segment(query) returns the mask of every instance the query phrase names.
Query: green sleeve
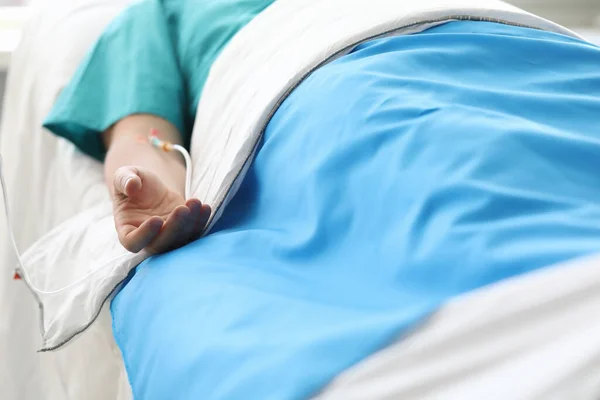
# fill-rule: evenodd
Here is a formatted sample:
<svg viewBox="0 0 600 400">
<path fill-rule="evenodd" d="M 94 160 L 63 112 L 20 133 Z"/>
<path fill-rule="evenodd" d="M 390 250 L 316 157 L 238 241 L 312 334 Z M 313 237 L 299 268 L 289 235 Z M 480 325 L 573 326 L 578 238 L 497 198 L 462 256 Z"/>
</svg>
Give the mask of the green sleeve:
<svg viewBox="0 0 600 400">
<path fill-rule="evenodd" d="M 43 126 L 55 134 L 72 142 L 83 152 L 99 160 L 104 160 L 105 151 L 100 134 L 121 119 L 131 114 L 148 113 L 164 118 L 178 128 L 182 135 L 186 136 L 185 92 L 168 21 L 159 0 L 144 0 L 129 7 L 109 25 L 83 61 L 69 83 L 61 92 Z M 190 138 L 185 138 L 186 144 Z"/>
</svg>

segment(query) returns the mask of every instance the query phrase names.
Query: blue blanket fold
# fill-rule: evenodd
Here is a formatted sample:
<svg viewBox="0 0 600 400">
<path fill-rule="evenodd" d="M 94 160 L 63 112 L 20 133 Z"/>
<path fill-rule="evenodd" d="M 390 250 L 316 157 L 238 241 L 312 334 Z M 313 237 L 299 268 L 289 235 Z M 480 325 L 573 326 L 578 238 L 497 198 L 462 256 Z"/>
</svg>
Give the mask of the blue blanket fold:
<svg viewBox="0 0 600 400">
<path fill-rule="evenodd" d="M 553 33 L 483 22 L 453 22 L 413 35 L 379 39 L 360 45 L 351 53 L 313 72 L 284 102 L 267 126 L 263 143 L 245 181 L 212 234 L 178 250 L 146 260 L 112 302 L 114 332 L 125 361 L 136 400 L 305 399 L 316 393 L 341 372 L 403 336 L 445 302 L 459 294 L 551 264 L 600 250 L 600 48 Z"/>
</svg>

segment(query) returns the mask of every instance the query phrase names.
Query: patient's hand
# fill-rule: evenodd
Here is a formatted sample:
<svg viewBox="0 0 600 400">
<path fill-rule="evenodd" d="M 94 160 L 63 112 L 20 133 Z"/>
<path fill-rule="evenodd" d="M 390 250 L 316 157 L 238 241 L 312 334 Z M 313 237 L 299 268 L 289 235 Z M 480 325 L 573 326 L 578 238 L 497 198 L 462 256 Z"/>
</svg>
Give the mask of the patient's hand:
<svg viewBox="0 0 600 400">
<path fill-rule="evenodd" d="M 125 166 L 118 169 L 114 176 L 114 184 L 113 199 L 115 224 L 121 244 L 128 250 L 132 252 L 138 252 L 143 249 L 153 253 L 160 253 L 180 247 L 199 238 L 210 216 L 210 207 L 201 203 L 198 199 L 185 200 L 180 193 L 175 192 L 165 185 L 155 173 L 140 167 Z"/>
</svg>

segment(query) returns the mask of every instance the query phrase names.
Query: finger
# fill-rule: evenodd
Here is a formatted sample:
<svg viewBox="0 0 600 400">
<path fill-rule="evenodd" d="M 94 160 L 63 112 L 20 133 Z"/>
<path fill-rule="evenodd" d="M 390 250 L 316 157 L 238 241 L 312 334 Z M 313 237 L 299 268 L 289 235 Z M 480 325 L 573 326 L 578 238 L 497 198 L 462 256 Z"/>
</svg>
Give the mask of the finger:
<svg viewBox="0 0 600 400">
<path fill-rule="evenodd" d="M 187 216 L 184 217 L 183 222 L 180 226 L 178 232 L 176 242 L 176 247 L 182 246 L 190 242 L 193 234 L 194 228 L 199 217 L 198 212 L 200 210 L 192 210 L 186 206 L 189 210 Z"/>
<path fill-rule="evenodd" d="M 126 166 L 120 168 L 115 172 L 114 179 L 114 183 L 115 193 L 130 197 L 141 190 L 142 186 L 142 180 L 136 167 Z"/>
<path fill-rule="evenodd" d="M 202 204 L 199 199 L 192 198 L 194 199 L 188 199 L 185 204 L 191 211 L 190 216 L 192 224 L 192 228 L 189 235 L 188 242 L 194 241 L 200 236 L 198 232 L 199 228 L 198 228 L 201 221 L 202 215 Z"/>
<path fill-rule="evenodd" d="M 189 235 L 189 229 L 186 225 L 191 225 L 189 208 L 183 205 L 177 207 L 172 211 L 158 236 L 147 246 L 147 250 L 154 253 L 161 253 L 183 245 Z"/>
<path fill-rule="evenodd" d="M 197 209 L 198 212 L 199 210 L 202 205 L 202 204 L 199 199 L 195 198 L 191 198 L 186 201 L 185 205 L 192 210 L 193 209 Z"/>
<path fill-rule="evenodd" d="M 201 216 L 198 222 L 198 227 L 199 233 L 198 237 L 200 237 L 204 232 L 206 228 L 212 212 L 211 207 L 207 204 L 202 204 L 201 211 Z"/>
<path fill-rule="evenodd" d="M 118 235 L 121 243 L 129 252 L 137 253 L 150 244 L 159 234 L 163 225 L 163 219 L 157 216 L 155 216 L 145 220 L 138 228 L 132 225 L 128 225 L 118 229 Z"/>
<path fill-rule="evenodd" d="M 210 215 L 210 207 L 201 203 L 199 199 L 194 198 L 186 201 L 186 205 L 192 212 L 195 222 L 193 231 L 190 237 L 189 241 L 193 241 L 199 238 L 202 233 Z"/>
<path fill-rule="evenodd" d="M 198 199 L 191 199 L 186 202 L 186 204 L 195 214 L 196 220 L 192 234 L 189 240 L 190 242 L 196 240 L 201 237 L 204 231 L 211 214 L 211 210 L 210 206 L 206 204 L 202 204 Z"/>
</svg>

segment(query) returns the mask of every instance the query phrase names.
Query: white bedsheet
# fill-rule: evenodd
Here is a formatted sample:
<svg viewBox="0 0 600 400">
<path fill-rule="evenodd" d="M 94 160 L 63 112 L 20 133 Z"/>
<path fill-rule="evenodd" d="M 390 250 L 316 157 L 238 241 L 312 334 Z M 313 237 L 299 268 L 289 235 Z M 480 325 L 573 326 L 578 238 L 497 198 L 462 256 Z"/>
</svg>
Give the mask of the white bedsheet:
<svg viewBox="0 0 600 400">
<path fill-rule="evenodd" d="M 460 297 L 448 304 L 412 334 L 361 363 L 340 376 L 319 396 L 317 400 L 349 400 L 378 399 L 427 400 L 432 399 L 455 400 L 486 399 L 519 400 L 596 400 L 600 397 L 600 259 L 599 255 L 566 263 L 503 282 Z"/>
<path fill-rule="evenodd" d="M 23 249 L 48 231 L 77 213 L 108 200 L 102 181 L 100 165 L 76 153 L 71 145 L 42 131 L 39 127 L 61 85 L 67 81 L 87 48 L 103 27 L 121 8 L 126 0 L 56 0 L 49 6 L 39 5 L 14 57 L 8 83 L 3 125 L 0 136 L 0 149 L 5 159 L 12 219 L 20 221 L 15 230 L 19 246 Z M 414 385 L 424 380 L 429 382 L 431 398 L 436 398 L 450 387 L 470 386 L 468 371 L 485 365 L 487 381 L 500 385 L 496 370 L 519 375 L 524 365 L 546 372 L 547 357 L 556 358 L 571 368 L 550 376 L 568 380 L 572 375 L 571 385 L 586 374 L 598 382 L 597 358 L 571 357 L 564 363 L 568 352 L 544 352 L 530 342 L 526 334 L 520 339 L 510 332 L 520 325 L 519 315 L 531 315 L 531 330 L 544 329 L 554 314 L 534 305 L 550 302 L 554 288 L 539 274 L 526 277 L 530 285 L 520 291 L 531 295 L 530 301 L 507 307 L 504 299 L 514 294 L 514 282 L 498 285 L 493 293 L 501 293 L 490 299 L 485 290 L 456 302 L 439 312 L 432 321 L 414 333 L 410 339 L 389 348 L 340 377 L 322 394 L 323 398 L 395 398 L 411 398 L 408 393 L 416 393 Z M 0 392 L 5 399 L 91 399 L 129 399 L 130 394 L 120 355 L 112 337 L 109 316 L 103 312 L 99 321 L 77 340 L 55 353 L 35 353 L 40 346 L 37 306 L 22 282 L 11 281 L 14 263 L 0 216 L 0 311 Z M 588 268 L 559 268 L 555 270 L 569 270 L 573 293 L 597 283 L 598 264 L 589 264 Z M 567 304 L 565 313 L 576 315 L 578 323 L 572 325 L 575 329 L 594 317 L 585 305 L 596 300 L 592 297 Z M 479 329 L 464 331 L 469 319 L 461 326 L 455 317 L 488 314 L 487 318 L 479 319 Z M 491 353 L 513 348 L 521 345 L 520 357 L 504 359 L 499 364 Z M 552 338 L 562 338 L 567 348 L 573 343 L 579 343 L 577 333 L 564 331 Z M 462 367 L 460 373 L 444 374 L 440 367 L 445 361 Z M 554 388 L 547 380 L 542 380 L 532 393 L 543 393 Z M 600 345 L 590 342 L 588 334 L 587 350 L 594 356 Z M 475 344 L 471 349 L 471 358 L 464 358 L 465 346 Z M 410 366 L 418 362 L 420 366 L 418 373 Z M 486 299 L 494 306 L 483 310 Z M 500 327 L 495 336 L 490 334 L 494 327 Z M 588 394 L 593 393 L 592 385 L 588 385 Z M 550 298 L 540 295 L 550 291 Z"/>
</svg>

